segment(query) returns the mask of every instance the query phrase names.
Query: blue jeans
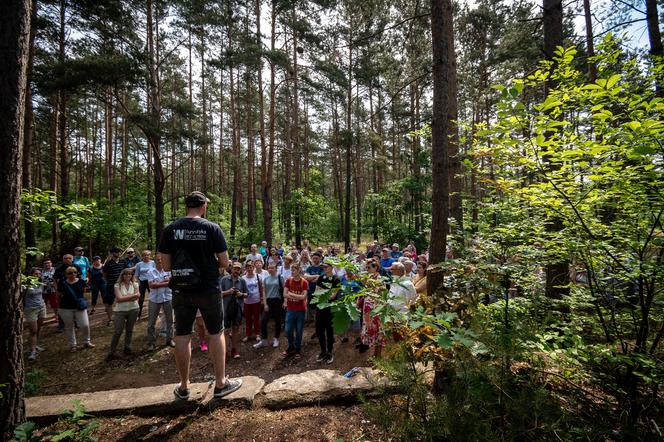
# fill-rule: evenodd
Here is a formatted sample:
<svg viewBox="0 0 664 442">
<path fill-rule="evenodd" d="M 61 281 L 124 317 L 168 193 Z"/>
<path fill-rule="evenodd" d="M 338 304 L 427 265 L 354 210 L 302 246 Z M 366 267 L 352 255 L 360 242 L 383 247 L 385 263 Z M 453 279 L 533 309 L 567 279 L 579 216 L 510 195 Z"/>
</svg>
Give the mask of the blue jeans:
<svg viewBox="0 0 664 442">
<path fill-rule="evenodd" d="M 305 311 L 287 311 L 285 329 L 287 335 L 288 345 L 287 352 L 301 352 L 302 340 L 305 318 Z"/>
</svg>

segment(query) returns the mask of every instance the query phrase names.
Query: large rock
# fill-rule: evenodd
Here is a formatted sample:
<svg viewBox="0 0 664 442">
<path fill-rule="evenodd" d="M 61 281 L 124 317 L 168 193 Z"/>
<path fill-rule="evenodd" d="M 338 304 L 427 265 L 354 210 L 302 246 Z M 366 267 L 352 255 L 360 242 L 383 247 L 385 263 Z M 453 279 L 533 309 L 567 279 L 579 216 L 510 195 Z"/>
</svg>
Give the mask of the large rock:
<svg viewBox="0 0 664 442">
<path fill-rule="evenodd" d="M 333 370 L 314 370 L 297 374 L 287 375 L 277 379 L 263 388 L 263 402 L 266 407 L 276 409 L 353 400 L 357 400 L 357 396 L 361 393 L 370 396 L 382 386 L 386 385 L 385 379 L 380 377 L 377 371 L 367 368 L 362 368 L 353 376 L 349 378 L 344 377 Z"/>
<path fill-rule="evenodd" d="M 80 401 L 83 405 L 87 413 L 95 415 L 115 415 L 136 413 L 141 414 L 154 414 L 187 411 L 200 406 L 204 398 L 211 393 L 213 386 L 209 383 L 190 384 L 190 399 L 185 401 L 175 399 L 173 392 L 175 385 L 171 384 L 149 387 L 63 395 L 32 397 L 26 399 L 26 411 L 28 420 L 40 421 L 56 419 L 63 411 L 73 408 L 73 402 Z"/>
<path fill-rule="evenodd" d="M 243 382 L 240 389 L 220 399 L 214 399 L 212 392 L 202 401 L 204 405 L 211 409 L 223 406 L 233 406 L 251 408 L 254 402 L 255 396 L 260 393 L 265 383 L 264 379 L 254 376 L 245 376 L 241 378 Z"/>
</svg>

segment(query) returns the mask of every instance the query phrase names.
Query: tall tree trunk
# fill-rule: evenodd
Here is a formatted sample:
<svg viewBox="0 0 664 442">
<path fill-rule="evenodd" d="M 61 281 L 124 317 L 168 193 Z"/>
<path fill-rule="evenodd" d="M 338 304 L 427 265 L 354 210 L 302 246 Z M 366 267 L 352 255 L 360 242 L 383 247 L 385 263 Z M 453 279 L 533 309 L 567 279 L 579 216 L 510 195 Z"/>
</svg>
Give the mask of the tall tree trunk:
<svg viewBox="0 0 664 442">
<path fill-rule="evenodd" d="M 240 154 L 238 127 L 238 117 L 236 107 L 234 72 L 234 67 L 231 63 L 230 69 L 230 97 L 232 136 L 232 143 L 233 155 L 232 162 L 234 171 L 233 176 L 233 185 L 232 204 L 231 217 L 230 234 L 231 240 L 235 238 L 237 223 L 238 213 L 241 203 L 241 170 L 239 158 Z M 229 26 L 228 33 L 228 47 L 231 51 L 233 46 L 231 25 Z"/>
<path fill-rule="evenodd" d="M 455 219 L 457 231 L 461 235 L 463 231 L 463 213 L 462 202 L 463 180 L 459 155 L 459 136 L 457 123 L 458 117 L 457 91 L 456 55 L 454 45 L 454 37 L 452 26 L 449 27 L 444 29 L 447 34 L 446 42 L 449 46 L 448 51 L 449 56 L 448 65 L 449 86 L 448 87 L 448 114 L 452 121 L 449 127 L 448 161 L 450 186 L 449 184 L 450 200 L 450 216 Z M 458 245 L 462 241 L 456 241 Z"/>
<path fill-rule="evenodd" d="M 9 440 L 13 435 L 13 428 L 25 419 L 25 406 L 23 396 L 22 320 L 20 276 L 20 207 L 22 155 L 24 132 L 25 100 L 30 47 L 31 14 L 32 2 L 27 0 L 7 0 L 0 3 L 0 88 L 0 147 L 0 190 L 2 194 L 0 201 L 0 293 L 0 386 L 0 439 Z"/>
<path fill-rule="evenodd" d="M 292 157 L 294 161 L 295 171 L 295 188 L 299 195 L 302 191 L 302 164 L 300 140 L 299 135 L 300 131 L 299 114 L 299 90 L 298 67 L 298 34 L 299 30 L 293 28 L 293 69 L 292 74 L 293 78 L 292 123 L 291 127 L 292 141 Z M 295 241 L 296 247 L 300 248 L 302 240 L 302 212 L 301 208 L 295 208 L 293 212 L 295 224 Z M 293 7 L 293 16 L 295 21 L 297 21 L 296 9 Z"/>
<path fill-rule="evenodd" d="M 196 186 L 195 175 L 195 157 L 193 133 L 193 126 L 192 115 L 194 107 L 193 106 L 193 91 L 192 68 L 192 33 L 191 26 L 188 30 L 188 95 L 190 110 L 188 118 L 188 131 L 189 153 L 190 156 L 189 161 L 189 175 L 187 190 L 189 192 L 194 190 Z"/>
<path fill-rule="evenodd" d="M 34 119 L 32 99 L 31 80 L 34 57 L 35 21 L 37 8 L 37 4 L 34 3 L 31 14 L 31 21 L 29 41 L 29 54 L 25 95 L 25 119 L 23 140 L 22 177 L 22 183 L 23 189 L 32 190 L 31 155 L 34 131 L 33 123 Z M 34 224 L 26 217 L 24 221 L 24 237 L 26 249 L 36 247 L 36 241 Z M 31 269 L 35 257 L 31 254 L 26 254 L 25 269 Z M 32 206 L 26 210 L 33 211 Z"/>
<path fill-rule="evenodd" d="M 650 48 L 650 55 L 654 58 L 653 61 L 656 64 L 660 64 L 664 63 L 664 49 L 659 27 L 659 18 L 657 0 L 646 0 L 646 8 L 648 29 L 648 33 Z M 664 96 L 664 79 L 662 78 L 663 74 L 660 73 L 656 80 L 656 86 L 658 94 L 660 97 Z"/>
<path fill-rule="evenodd" d="M 58 92 L 58 127 L 57 131 L 58 149 L 60 157 L 60 196 L 62 203 L 68 199 L 69 187 L 69 156 L 67 138 L 67 117 L 66 113 L 68 96 L 62 87 Z M 66 9 L 65 0 L 60 0 L 60 23 L 58 39 L 59 48 L 58 55 L 58 60 L 62 67 L 65 61 L 65 23 Z M 62 75 L 64 75 L 64 68 Z"/>
<path fill-rule="evenodd" d="M 346 155 L 345 162 L 346 166 L 345 197 L 345 219 L 343 236 L 345 253 L 350 253 L 351 223 L 351 179 L 352 175 L 351 162 L 353 143 L 352 112 L 352 74 L 353 58 L 352 35 L 348 35 L 349 46 L 348 50 L 349 56 L 347 97 L 346 120 L 346 135 L 345 139 L 346 149 Z M 352 23 L 350 23 L 348 28 L 352 29 Z"/>
<path fill-rule="evenodd" d="M 109 202 L 113 202 L 113 193 L 112 170 L 113 162 L 112 164 L 113 156 L 113 97 L 112 90 L 109 86 L 107 90 L 107 96 L 105 114 L 105 172 L 104 179 L 105 177 L 106 194 Z"/>
<path fill-rule="evenodd" d="M 262 88 L 262 56 L 259 62 L 259 72 L 258 76 L 260 96 L 259 98 L 260 120 L 262 159 L 264 163 L 264 180 L 262 183 L 262 199 L 264 238 L 271 246 L 273 242 L 272 221 L 272 186 L 274 157 L 275 105 L 274 101 L 276 93 L 275 74 L 275 66 L 274 61 L 270 58 L 270 81 L 269 104 L 269 135 L 267 160 L 265 157 L 264 115 L 263 117 L 264 107 Z M 276 11 L 273 2 L 271 10 L 271 27 L 270 46 L 272 53 L 275 49 L 276 35 Z M 260 41 L 260 6 L 261 0 L 257 0 L 257 37 Z"/>
<path fill-rule="evenodd" d="M 591 10 L 590 0 L 583 0 L 584 16 L 585 20 L 587 53 L 588 61 L 587 60 L 588 68 L 588 79 L 590 83 L 594 83 L 597 78 L 597 67 L 595 61 L 591 59 L 595 56 L 593 30 Z"/>
<path fill-rule="evenodd" d="M 252 90 L 251 71 L 247 68 L 245 74 L 246 98 L 246 108 L 244 113 L 246 120 L 247 152 L 247 224 L 252 227 L 255 222 L 255 207 L 256 203 L 255 192 L 255 159 L 253 125 L 254 121 L 252 105 Z M 249 34 L 248 24 L 249 18 L 247 14 L 246 25 L 246 33 Z"/>
</svg>

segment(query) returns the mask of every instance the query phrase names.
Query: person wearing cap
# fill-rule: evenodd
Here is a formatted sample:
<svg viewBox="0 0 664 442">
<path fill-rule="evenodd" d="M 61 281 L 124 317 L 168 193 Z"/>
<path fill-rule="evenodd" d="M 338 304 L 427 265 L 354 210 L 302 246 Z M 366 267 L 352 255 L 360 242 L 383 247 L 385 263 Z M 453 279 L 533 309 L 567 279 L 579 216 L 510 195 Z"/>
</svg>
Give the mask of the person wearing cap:
<svg viewBox="0 0 664 442">
<path fill-rule="evenodd" d="M 92 260 L 92 264 L 90 268 L 89 277 L 89 283 L 91 295 L 91 308 L 89 312 L 90 315 L 94 314 L 100 292 L 103 298 L 106 288 L 106 282 L 103 276 L 103 267 L 100 256 L 94 256 Z"/>
<path fill-rule="evenodd" d="M 73 262 L 80 270 L 80 279 L 89 284 L 89 276 L 90 262 L 88 258 L 83 255 L 84 249 L 79 246 L 74 249 L 74 255 Z"/>
<path fill-rule="evenodd" d="M 396 260 L 397 260 L 404 255 L 403 254 L 400 250 L 399 248 L 399 244 L 395 243 L 391 245 L 390 257 Z"/>
<path fill-rule="evenodd" d="M 132 268 L 132 269 L 140 262 L 140 258 L 136 255 L 135 251 L 132 247 L 128 247 L 125 252 L 126 256 L 124 259 L 125 264 L 127 268 Z"/>
<path fill-rule="evenodd" d="M 191 335 L 197 312 L 200 311 L 208 333 L 209 353 L 214 366 L 215 382 L 213 397 L 217 398 L 225 396 L 239 389 L 243 380 L 226 378 L 225 362 L 224 317 L 222 298 L 219 285 L 219 278 L 225 271 L 228 261 L 228 248 L 223 232 L 217 224 L 205 219 L 209 200 L 201 191 L 193 191 L 185 197 L 186 216 L 175 220 L 164 229 L 158 250 L 162 254 L 163 270 L 172 272 L 171 283 L 175 280 L 172 264 L 176 264 L 175 270 L 184 270 L 176 266 L 187 261 L 197 269 L 197 275 L 200 282 L 195 289 L 181 290 L 173 290 L 172 302 L 174 311 L 176 328 L 175 345 L 176 366 L 178 371 L 180 382 L 174 389 L 174 394 L 178 399 L 187 400 L 190 394 L 189 385 L 191 354 Z M 187 278 L 182 271 L 181 278 Z"/>
<path fill-rule="evenodd" d="M 104 279 L 106 282 L 106 291 L 102 293 L 102 298 L 107 316 L 108 321 L 107 325 L 111 325 L 112 323 L 113 306 L 115 302 L 115 286 L 122 271 L 126 266 L 126 262 L 120 258 L 121 249 L 114 245 L 110 250 L 111 255 L 105 262 L 102 269 Z"/>
<path fill-rule="evenodd" d="M 231 341 L 231 350 L 228 356 L 239 360 L 240 356 L 237 350 L 240 333 L 240 326 L 242 322 L 244 305 L 244 300 L 248 295 L 248 288 L 245 280 L 241 276 L 243 266 L 241 262 L 237 261 L 232 263 L 231 273 L 220 279 L 220 290 L 223 297 L 224 317 L 224 325 L 225 329 L 231 329 L 230 339 Z"/>
</svg>

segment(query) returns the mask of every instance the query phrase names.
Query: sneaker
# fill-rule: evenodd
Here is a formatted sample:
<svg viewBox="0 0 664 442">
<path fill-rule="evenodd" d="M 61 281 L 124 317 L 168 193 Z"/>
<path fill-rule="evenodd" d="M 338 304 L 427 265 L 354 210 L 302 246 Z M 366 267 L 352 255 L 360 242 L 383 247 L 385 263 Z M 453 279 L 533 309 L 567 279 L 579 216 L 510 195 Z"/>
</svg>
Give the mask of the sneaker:
<svg viewBox="0 0 664 442">
<path fill-rule="evenodd" d="M 332 353 L 328 353 L 326 359 L 325 358 L 325 363 L 330 364 L 332 364 L 334 360 L 334 357 Z"/>
<path fill-rule="evenodd" d="M 256 336 L 255 340 L 258 342 L 260 342 L 262 338 L 260 336 Z"/>
<path fill-rule="evenodd" d="M 32 361 L 36 360 L 37 355 L 37 351 L 36 350 L 32 350 L 29 355 L 27 359 L 30 361 Z"/>
<path fill-rule="evenodd" d="M 213 397 L 220 398 L 225 396 L 239 389 L 242 385 L 242 379 L 231 379 L 227 378 L 223 387 L 219 387 L 215 386 L 213 394 Z"/>
<path fill-rule="evenodd" d="M 317 362 L 322 362 L 327 359 L 327 354 L 325 353 L 320 353 L 317 358 L 316 361 Z"/>
<path fill-rule="evenodd" d="M 295 360 L 300 360 L 301 358 L 301 354 L 299 352 L 295 352 L 294 357 Z"/>
<path fill-rule="evenodd" d="M 206 342 L 204 341 L 203 340 L 200 344 L 200 348 L 201 352 L 207 352 L 208 350 L 208 346 Z"/>
<path fill-rule="evenodd" d="M 249 336 L 245 336 L 241 341 L 241 342 L 245 343 L 249 341 Z"/>
<path fill-rule="evenodd" d="M 231 355 L 233 359 L 239 359 L 240 357 L 240 356 L 237 350 L 233 349 L 231 352 Z"/>
<path fill-rule="evenodd" d="M 178 399 L 183 400 L 187 400 L 189 399 L 190 391 L 189 389 L 183 389 L 179 386 L 182 384 L 177 384 L 174 390 L 174 394 Z"/>
<path fill-rule="evenodd" d="M 95 344 L 91 343 L 92 342 L 88 342 L 83 345 L 84 348 L 94 348 L 96 347 Z"/>
<path fill-rule="evenodd" d="M 76 345 L 70 347 L 70 352 L 72 352 L 72 353 L 77 351 L 78 349 Z"/>
<path fill-rule="evenodd" d="M 263 340 L 261 339 L 255 344 L 253 346 L 254 349 L 260 349 L 258 348 L 268 347 L 267 340 Z"/>
<path fill-rule="evenodd" d="M 272 347 L 276 348 L 279 347 L 279 339 L 277 338 L 273 338 Z"/>
<path fill-rule="evenodd" d="M 293 355 L 293 351 L 288 349 L 280 354 L 285 360 Z"/>
<path fill-rule="evenodd" d="M 166 345 L 173 348 L 175 347 L 175 343 L 174 340 L 171 339 L 166 342 Z"/>
<path fill-rule="evenodd" d="M 146 348 L 147 351 L 154 351 L 156 347 L 155 348 L 155 344 L 148 344 Z"/>
</svg>

